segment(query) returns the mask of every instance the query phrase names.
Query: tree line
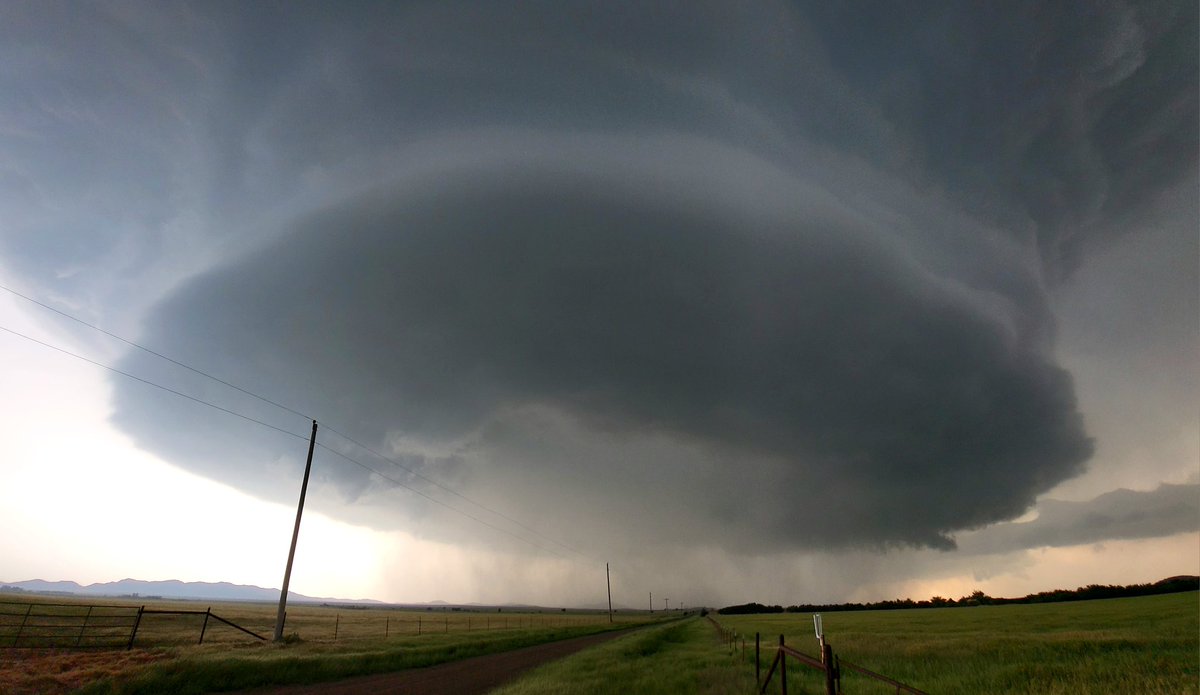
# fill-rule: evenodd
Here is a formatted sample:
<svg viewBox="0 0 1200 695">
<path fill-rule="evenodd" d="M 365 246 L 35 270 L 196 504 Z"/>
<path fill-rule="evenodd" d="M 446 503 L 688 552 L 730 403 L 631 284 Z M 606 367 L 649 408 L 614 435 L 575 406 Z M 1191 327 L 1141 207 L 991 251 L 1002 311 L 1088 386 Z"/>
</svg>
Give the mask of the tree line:
<svg viewBox="0 0 1200 695">
<path fill-rule="evenodd" d="M 844 611 L 887 610 L 989 605 L 1026 604 L 1061 602 L 1142 596 L 1200 590 L 1200 576 L 1176 576 L 1148 584 L 1118 585 L 1089 585 L 1072 590 L 1062 589 L 1031 594 L 1018 598 L 1004 598 L 992 597 L 979 590 L 957 599 L 935 596 L 927 600 L 898 599 L 864 603 L 820 604 L 801 604 L 784 607 L 779 605 L 766 605 L 754 602 L 720 608 L 717 613 L 727 615 L 774 613 L 815 613 Z"/>
</svg>

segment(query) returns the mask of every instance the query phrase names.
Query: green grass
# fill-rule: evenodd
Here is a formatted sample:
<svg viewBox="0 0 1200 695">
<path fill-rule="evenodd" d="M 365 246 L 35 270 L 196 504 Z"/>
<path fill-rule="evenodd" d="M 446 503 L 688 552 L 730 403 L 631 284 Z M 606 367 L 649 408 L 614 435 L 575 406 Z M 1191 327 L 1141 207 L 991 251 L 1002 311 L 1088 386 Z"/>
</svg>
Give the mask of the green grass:
<svg viewBox="0 0 1200 695">
<path fill-rule="evenodd" d="M 932 693 L 1044 693 L 1049 695 L 1119 693 L 1200 694 L 1200 594 L 1193 592 L 1161 596 L 1052 604 L 836 613 L 824 614 L 825 634 L 839 657 Z M 363 612 L 341 610 L 339 640 L 332 640 L 332 622 L 339 619 L 335 608 L 297 607 L 288 629 L 297 628 L 303 641 L 287 645 L 263 644 L 229 630 L 228 640 L 139 650 L 165 660 L 147 664 L 134 660 L 133 667 L 84 687 L 84 693 L 198 693 L 286 683 L 308 683 L 435 664 L 608 629 L 607 616 L 513 615 L 504 629 L 478 630 L 480 616 L 424 614 L 422 625 L 442 627 L 436 632 L 396 629 L 416 615 L 374 608 Z M 697 619 L 659 623 L 538 669 L 500 692 L 506 695 L 541 693 L 746 693 L 754 689 L 753 633 L 762 632 L 764 674 L 781 633 L 795 649 L 816 656 L 817 647 L 809 614 L 713 616 L 746 639 L 747 652 L 731 654 L 708 621 Z M 251 628 L 269 631 L 269 607 L 229 605 L 213 611 L 248 623 Z M 820 673 L 789 663 L 789 693 L 822 693 Z M 896 691 L 846 670 L 842 687 L 853 695 Z M 380 621 L 392 621 L 388 639 L 382 638 Z M 194 626 L 179 626 L 180 634 L 194 635 Z M 138 650 L 113 654 L 138 656 Z"/>
<path fill-rule="evenodd" d="M 307 642 L 377 641 L 384 638 L 451 633 L 582 626 L 609 622 L 607 613 L 598 611 L 558 611 L 549 609 L 520 612 L 463 608 L 459 609 L 403 610 L 374 604 L 330 606 L 292 602 L 287 608 L 286 634 L 296 633 Z M 257 602 L 218 602 L 42 596 L 34 594 L 0 593 L 0 645 L 15 638 L 26 603 L 39 603 L 38 614 L 74 616 L 63 620 L 61 632 L 73 643 L 87 606 L 95 604 L 121 607 L 94 610 L 93 615 L 121 613 L 129 617 L 120 628 L 104 629 L 93 619 L 87 629 L 84 644 L 125 644 L 136 608 L 164 610 L 203 611 L 209 608 L 217 615 L 264 636 L 273 635 L 277 604 Z M 195 644 L 199 637 L 204 616 L 145 614 L 139 626 L 135 646 L 158 647 Z M 211 619 L 204 636 L 205 643 L 223 643 L 235 646 L 252 642 L 254 638 Z M 637 622 L 647 616 L 643 613 L 618 614 L 618 621 Z M 40 633 L 53 634 L 52 627 L 43 627 Z M 39 621 L 45 625 L 53 621 L 43 616 Z M 23 633 L 26 639 L 34 632 L 27 628 Z M 44 604 L 65 604 L 50 608 Z"/>
<path fill-rule="evenodd" d="M 696 693 L 708 695 L 745 694 L 752 692 L 754 687 L 753 671 L 737 661 L 723 645 L 714 627 L 706 619 L 690 618 L 681 621 L 644 629 L 538 668 L 511 684 L 495 691 L 493 695 L 533 695 L 601 693 L 646 694 Z"/>
<path fill-rule="evenodd" d="M 299 638 L 282 645 L 264 642 L 210 619 L 202 646 L 197 644 L 204 615 L 143 615 L 133 651 L 91 651 L 77 659 L 45 650 L 22 650 L 21 659 L 0 659 L 0 693 L 62 692 L 81 685 L 84 693 L 201 693 L 276 684 L 305 683 L 425 666 L 643 623 L 651 616 L 635 613 L 618 614 L 616 625 L 610 625 L 607 612 L 574 610 L 510 611 L 440 608 L 423 611 L 400 610 L 384 606 L 325 606 L 295 603 L 289 606 L 285 634 Z M 277 605 L 248 602 L 218 603 L 137 599 L 94 600 L 5 593 L 0 600 L 11 602 L 0 622 L 0 640 L 14 640 L 27 603 L 61 603 L 70 605 L 38 608 L 44 633 L 63 632 L 74 643 L 89 603 L 124 606 L 126 615 L 144 605 L 147 609 L 203 611 L 210 607 L 213 613 L 263 635 L 272 636 Z M 115 637 L 96 634 L 96 625 L 88 625 L 84 644 L 127 644 L 130 622 Z"/>
<path fill-rule="evenodd" d="M 1200 605 L 1196 591 L 1170 595 L 1067 603 L 836 613 L 824 614 L 825 635 L 838 657 L 931 693 L 1027 693 L 1074 695 L 1125 693 L 1179 694 L 1200 692 Z M 764 674 L 782 633 L 790 646 L 816 657 L 818 650 L 809 613 L 717 617 L 723 625 L 747 636 L 752 645 L 755 632 L 762 633 Z M 789 692 L 821 692 L 821 673 L 798 665 L 789 665 Z M 842 686 L 851 694 L 894 693 L 894 689 L 845 671 Z M 752 649 L 746 666 L 753 671 Z"/>
<path fill-rule="evenodd" d="M 184 694 L 237 690 L 275 684 L 314 683 L 367 674 L 421 667 L 624 627 L 620 625 L 597 624 L 551 628 L 532 628 L 473 633 L 456 632 L 373 641 L 362 640 L 349 643 L 330 643 L 256 644 L 237 649 L 224 645 L 184 649 L 170 660 L 153 664 L 134 672 L 92 683 L 78 692 L 88 694 L 111 693 L 131 694 L 168 692 Z"/>
</svg>

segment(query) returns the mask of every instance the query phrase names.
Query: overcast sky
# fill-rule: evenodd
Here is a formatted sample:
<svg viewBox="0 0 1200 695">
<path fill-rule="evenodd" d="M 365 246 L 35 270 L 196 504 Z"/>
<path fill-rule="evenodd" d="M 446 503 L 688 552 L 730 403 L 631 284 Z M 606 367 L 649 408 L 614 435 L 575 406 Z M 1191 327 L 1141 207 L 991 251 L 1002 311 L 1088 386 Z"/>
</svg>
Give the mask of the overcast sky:
<svg viewBox="0 0 1200 695">
<path fill-rule="evenodd" d="M 599 603 L 607 560 L 618 604 L 641 606 L 650 591 L 698 605 L 754 600 L 798 603 L 989 592 L 1010 595 L 1090 583 L 1134 583 L 1200 571 L 1200 262 L 1197 161 L 1197 14 L 1195 2 L 939 4 L 722 3 L 4 3 L 0 8 L 0 413 L 9 450 L 0 461 L 0 527 L 0 580 L 170 578 L 279 585 L 312 419 L 321 427 L 293 589 L 304 593 L 413 601 Z"/>
</svg>

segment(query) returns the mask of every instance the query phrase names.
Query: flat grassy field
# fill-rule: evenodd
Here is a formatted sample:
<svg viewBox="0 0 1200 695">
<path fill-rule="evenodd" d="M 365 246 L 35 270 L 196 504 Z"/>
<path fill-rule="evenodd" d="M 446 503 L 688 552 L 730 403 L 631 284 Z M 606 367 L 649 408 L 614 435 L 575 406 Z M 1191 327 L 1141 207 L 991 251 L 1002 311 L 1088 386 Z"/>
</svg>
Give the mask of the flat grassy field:
<svg viewBox="0 0 1200 695">
<path fill-rule="evenodd" d="M 650 616 L 619 614 L 611 626 L 606 614 L 593 611 L 550 611 L 537 612 L 446 610 L 414 611 L 375 606 L 356 608 L 302 604 L 289 605 L 286 631 L 292 640 L 284 644 L 261 641 L 210 619 L 203 646 L 197 644 L 203 615 L 172 616 L 144 614 L 133 650 L 84 650 L 0 649 L 0 694 L 65 693 L 81 688 L 84 693 L 199 693 L 246 688 L 269 684 L 306 683 L 429 665 L 638 624 Z M 211 607 L 213 613 L 269 638 L 274 632 L 275 604 L 131 600 L 70 600 L 57 597 L 25 596 L 28 602 L 121 605 L 160 610 L 205 610 Z"/>
<path fill-rule="evenodd" d="M 602 645 L 540 667 L 514 682 L 495 691 L 492 695 L 539 695 L 620 693 L 624 695 L 669 695 L 674 693 L 708 695 L 747 695 L 755 690 L 753 669 L 733 657 L 723 645 L 716 629 L 705 619 L 695 617 L 633 632 Z"/>
<path fill-rule="evenodd" d="M 1200 593 L 1189 592 L 1158 596 L 1063 603 L 885 611 L 825 613 L 823 617 L 825 635 L 838 657 L 931 693 L 980 694 L 1013 693 L 1077 695 L 1123 693 L 1183 694 L 1200 692 Z M 753 671 L 754 632 L 762 633 L 764 675 L 781 633 L 790 646 L 815 657 L 819 652 L 810 614 L 772 614 L 740 616 L 714 616 L 723 625 L 747 637 L 746 667 Z M 789 663 L 789 692 L 821 692 L 821 673 Z M 842 686 L 848 694 L 895 693 L 895 689 L 843 669 Z"/>
<path fill-rule="evenodd" d="M 583 626 L 608 622 L 607 614 L 597 611 L 559 611 L 544 609 L 538 612 L 442 607 L 425 610 L 407 610 L 372 604 L 325 605 L 293 602 L 288 606 L 285 634 L 296 634 L 306 642 L 325 642 L 367 639 L 372 640 L 408 635 Z M 63 615 L 60 625 L 79 624 L 87 605 L 106 606 L 104 610 L 94 610 L 91 624 L 85 629 L 84 645 L 92 635 L 111 634 L 120 643 L 119 633 L 128 636 L 133 613 L 140 607 L 152 610 L 211 612 L 268 639 L 273 635 L 277 605 L 257 602 L 219 602 L 63 597 L 0 593 L 0 604 L 7 604 L 2 613 L 9 613 L 0 623 L 0 645 L 6 645 L 16 637 L 20 618 L 21 604 L 41 604 L 38 613 Z M 204 615 L 169 615 L 148 613 L 142 616 L 134 646 L 161 646 L 198 642 Z M 204 633 L 204 642 L 239 644 L 254 638 L 211 618 Z M 105 628 L 101 621 L 119 612 L 126 617 L 119 628 Z M 618 621 L 638 621 L 639 614 L 618 614 Z"/>
<path fill-rule="evenodd" d="M 832 613 L 824 614 L 825 635 L 839 657 L 931 693 L 982 694 L 1008 693 L 1061 695 L 1115 693 L 1200 694 L 1200 593 L 1191 592 L 1161 596 L 1051 604 Z M 0 693 L 59 693 L 84 684 L 83 693 L 197 693 L 245 688 L 274 683 L 306 683 L 435 664 L 610 629 L 605 614 L 510 614 L 508 626 L 479 629 L 480 614 L 399 611 L 296 606 L 288 624 L 300 640 L 282 645 L 259 642 L 238 633 L 197 646 L 181 642 L 196 626 L 180 626 L 166 646 L 138 645 L 133 651 L 86 651 L 0 650 Z M 746 639 L 746 648 L 730 649 L 707 619 L 662 622 L 540 668 L 500 691 L 504 695 L 535 695 L 541 693 L 705 693 L 709 695 L 752 692 L 754 681 L 754 632 L 763 635 L 763 673 L 767 670 L 780 633 L 792 647 L 816 656 L 817 646 L 809 614 L 711 616 Z M 212 611 L 269 633 L 274 607 L 263 604 L 225 604 Z M 789 693 L 822 693 L 821 674 L 793 662 L 788 666 Z M 853 695 L 896 692 L 891 688 L 844 669 L 842 688 Z M 420 617 L 422 630 L 393 630 L 394 625 Z M 624 616 L 617 626 L 648 620 L 648 616 Z M 332 639 L 334 621 L 340 621 L 338 640 Z M 780 693 L 777 680 L 769 692 Z"/>
</svg>

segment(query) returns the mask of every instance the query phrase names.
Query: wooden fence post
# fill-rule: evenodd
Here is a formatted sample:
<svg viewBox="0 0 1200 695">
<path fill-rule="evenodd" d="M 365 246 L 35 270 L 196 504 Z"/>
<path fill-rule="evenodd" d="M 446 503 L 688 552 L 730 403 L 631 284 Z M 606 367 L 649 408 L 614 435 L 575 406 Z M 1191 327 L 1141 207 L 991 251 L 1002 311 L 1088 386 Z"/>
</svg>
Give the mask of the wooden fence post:
<svg viewBox="0 0 1200 695">
<path fill-rule="evenodd" d="M 761 647 L 760 642 L 760 633 L 756 631 L 755 640 L 755 654 L 756 676 L 756 684 L 761 685 L 761 673 L 760 650 Z"/>
<path fill-rule="evenodd" d="M 786 657 L 786 655 L 782 649 L 785 645 L 785 639 L 783 634 L 780 634 L 779 639 L 779 644 L 780 648 L 779 653 L 779 660 L 781 684 L 781 689 L 782 695 L 787 695 Z"/>
<path fill-rule="evenodd" d="M 387 638 L 389 634 L 390 626 L 390 616 L 385 616 L 385 638 Z"/>
<path fill-rule="evenodd" d="M 824 664 L 825 678 L 825 695 L 837 695 L 836 690 L 835 677 L 836 671 L 831 644 L 825 643 L 822 647 L 822 663 Z"/>
</svg>

